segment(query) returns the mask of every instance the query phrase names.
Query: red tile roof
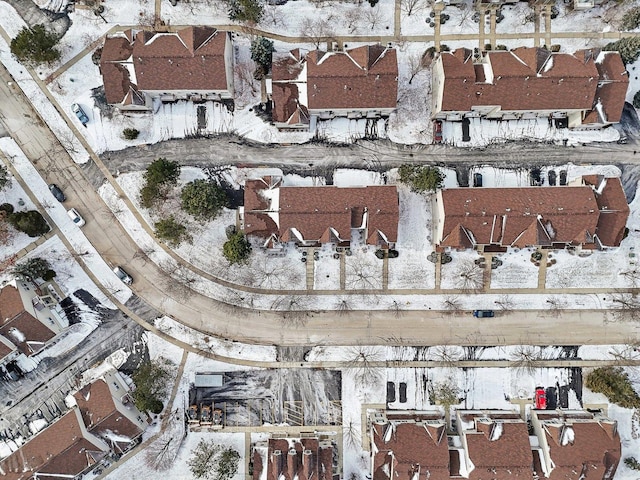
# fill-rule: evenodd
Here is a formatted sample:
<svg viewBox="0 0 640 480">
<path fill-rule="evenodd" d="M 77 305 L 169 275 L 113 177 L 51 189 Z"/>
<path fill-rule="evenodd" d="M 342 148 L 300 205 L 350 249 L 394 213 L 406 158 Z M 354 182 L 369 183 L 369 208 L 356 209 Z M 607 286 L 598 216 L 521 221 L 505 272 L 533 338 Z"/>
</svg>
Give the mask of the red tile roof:
<svg viewBox="0 0 640 480">
<path fill-rule="evenodd" d="M 395 108 L 397 103 L 397 88 L 398 78 L 397 58 L 395 49 L 384 47 L 380 45 L 369 45 L 348 50 L 344 52 L 313 52 L 307 56 L 307 84 L 308 108 L 314 110 L 349 109 L 383 109 Z"/>
<path fill-rule="evenodd" d="M 576 109 L 588 112 L 594 108 L 600 98 L 609 122 L 618 122 L 622 110 L 628 79 L 624 72 L 624 67 L 617 52 L 605 55 L 601 64 L 596 63 L 594 51 L 580 51 L 573 55 L 562 53 L 552 53 L 540 48 L 521 47 L 511 51 L 486 51 L 484 64 L 473 64 L 473 57 L 468 50 L 441 53 L 441 59 L 445 77 L 443 88 L 441 111 L 471 111 L 474 106 L 499 106 L 506 111 L 565 110 Z"/>
<path fill-rule="evenodd" d="M 591 244 L 595 234 L 604 246 L 618 246 L 622 238 L 629 210 L 619 179 L 610 178 L 600 193 L 589 186 L 567 187 L 474 188 L 458 188 L 442 190 L 441 195 L 445 214 L 442 238 L 439 245 L 457 248 L 468 248 L 471 243 L 478 245 L 495 245 L 521 247 L 556 243 L 571 244 Z"/>
<path fill-rule="evenodd" d="M 20 293 L 17 288 L 10 286 L 6 286 L 0 292 L 0 335 L 2 335 L 16 345 L 21 352 L 28 356 L 38 352 L 43 347 L 46 342 L 56 336 L 55 332 L 50 329 L 24 309 Z"/>
<path fill-rule="evenodd" d="M 106 37 L 101 60 L 101 70 L 105 86 L 105 91 L 108 103 L 120 103 L 129 89 L 129 73 L 121 66 L 115 66 L 111 64 L 130 60 L 133 64 L 137 88 L 141 90 L 166 91 L 182 90 L 199 91 L 228 90 L 225 59 L 224 55 L 227 42 L 230 41 L 227 34 L 212 27 L 192 26 L 180 30 L 176 33 L 162 33 L 143 31 L 137 33 L 131 43 L 124 36 Z"/>
<path fill-rule="evenodd" d="M 9 456 L 0 462 L 0 472 L 5 473 L 0 477 L 4 480 L 26 480 L 31 479 L 34 473 L 44 473 L 74 476 L 82 472 L 99 461 L 105 455 L 100 446 L 84 437 L 79 422 L 79 416 L 76 411 L 70 411 L 50 426 L 46 428 Z"/>
<path fill-rule="evenodd" d="M 375 446 L 375 452 L 373 462 L 373 480 L 411 480 L 415 478 L 435 480 L 448 480 L 450 476 L 450 457 L 444 421 L 441 415 L 422 415 L 417 413 L 414 415 L 400 416 L 397 422 L 391 420 L 383 425 L 372 423 L 373 442 Z M 407 420 L 428 420 L 440 423 L 403 423 Z"/>
</svg>

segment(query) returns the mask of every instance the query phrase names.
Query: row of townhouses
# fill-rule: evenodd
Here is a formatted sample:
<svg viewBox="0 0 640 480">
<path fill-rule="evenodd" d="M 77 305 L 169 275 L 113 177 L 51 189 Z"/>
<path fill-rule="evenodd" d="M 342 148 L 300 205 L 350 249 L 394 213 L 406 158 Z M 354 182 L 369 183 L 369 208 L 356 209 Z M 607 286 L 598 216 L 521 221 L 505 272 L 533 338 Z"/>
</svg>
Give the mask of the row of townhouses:
<svg viewBox="0 0 640 480">
<path fill-rule="evenodd" d="M 463 132 L 470 118 L 512 120 L 545 117 L 558 128 L 598 128 L 619 122 L 625 99 L 629 78 L 619 54 L 596 49 L 580 50 L 572 54 L 552 52 L 542 48 L 521 47 L 511 51 L 475 51 L 463 49 L 437 54 L 432 64 L 432 119 L 463 122 Z M 101 53 L 100 64 L 107 102 L 124 111 L 151 112 L 154 102 L 229 100 L 234 99 L 233 42 L 231 33 L 204 26 L 190 26 L 174 32 L 137 31 L 132 29 L 107 37 Z M 396 51 L 392 46 L 375 44 L 334 51 L 317 50 L 305 52 L 300 49 L 274 54 L 271 77 L 266 83 L 274 125 L 281 129 L 312 129 L 317 121 L 338 117 L 375 119 L 388 117 L 396 108 L 398 93 L 398 61 Z"/>
</svg>

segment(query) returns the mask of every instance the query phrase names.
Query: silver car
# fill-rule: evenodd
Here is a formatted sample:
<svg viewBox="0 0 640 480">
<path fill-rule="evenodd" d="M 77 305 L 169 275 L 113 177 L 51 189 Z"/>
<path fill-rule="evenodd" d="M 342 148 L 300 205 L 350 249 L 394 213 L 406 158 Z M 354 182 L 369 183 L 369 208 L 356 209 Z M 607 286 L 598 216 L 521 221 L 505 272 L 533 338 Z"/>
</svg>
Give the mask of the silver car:
<svg viewBox="0 0 640 480">
<path fill-rule="evenodd" d="M 113 270 L 113 271 L 120 280 L 127 285 L 131 285 L 133 281 L 133 278 L 119 266 L 116 266 Z"/>
</svg>

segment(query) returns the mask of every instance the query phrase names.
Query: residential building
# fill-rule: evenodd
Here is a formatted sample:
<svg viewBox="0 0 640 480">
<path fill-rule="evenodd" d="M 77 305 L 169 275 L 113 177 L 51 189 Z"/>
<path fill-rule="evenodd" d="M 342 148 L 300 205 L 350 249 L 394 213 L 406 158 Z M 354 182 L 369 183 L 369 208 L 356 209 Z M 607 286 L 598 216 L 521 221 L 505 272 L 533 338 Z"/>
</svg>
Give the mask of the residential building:
<svg viewBox="0 0 640 480">
<path fill-rule="evenodd" d="M 460 457 L 461 450 L 449 447 L 444 414 L 438 411 L 369 411 L 370 430 L 369 428 L 372 459 L 371 466 L 371 479 L 376 480 L 448 480 L 453 476 L 459 476 Z"/>
<path fill-rule="evenodd" d="M 629 79 L 619 53 L 595 50 L 578 50 L 573 54 L 551 52 L 541 48 L 520 47 L 510 51 L 492 51 L 477 53 L 464 49 L 440 53 L 433 63 L 432 80 L 432 119 L 468 122 L 471 117 L 492 120 L 533 119 L 537 117 L 547 118 L 559 128 L 590 127 L 603 127 L 620 121 Z"/>
<path fill-rule="evenodd" d="M 103 78 L 106 101 L 124 111 L 151 111 L 154 101 L 170 102 L 180 100 L 199 101 L 233 99 L 233 51 L 230 33 L 205 26 L 190 26 L 171 33 L 129 30 L 106 38 L 100 60 L 100 68 Z"/>
<path fill-rule="evenodd" d="M 107 444 L 87 430 L 78 409 L 72 409 L 28 441 L 17 450 L 0 462 L 0 477 L 4 480 L 21 480 L 62 478 L 75 479 L 96 466 L 109 452 Z"/>
<path fill-rule="evenodd" d="M 69 324 L 63 310 L 58 303 L 61 299 L 61 294 L 57 291 L 53 282 L 45 282 L 40 279 L 36 282 L 24 279 L 16 279 L 13 283 L 6 286 L 0 290 L 0 334 L 3 338 L 0 342 L 0 365 L 16 359 L 21 355 L 28 357 L 39 352 L 61 332 Z"/>
<path fill-rule="evenodd" d="M 532 246 L 547 248 L 577 247 L 591 249 L 600 249 L 619 246 L 624 236 L 629 209 L 624 192 L 619 178 L 606 178 L 600 175 L 588 175 L 570 182 L 570 186 L 548 187 L 492 188 L 453 188 L 440 190 L 434 198 L 433 218 L 435 244 L 440 249 L 459 249 L 476 248 L 482 251 L 505 251 L 507 247 L 522 248 Z"/>
<path fill-rule="evenodd" d="M 369 45 L 341 51 L 328 52 L 317 50 L 305 54 L 299 49 L 280 55 L 274 54 L 272 69 L 272 120 L 279 129 L 306 129 L 318 119 L 324 120 L 336 117 L 378 119 L 387 116 L 395 110 L 397 102 L 398 69 L 396 52 L 394 48 L 377 45 Z"/>
<path fill-rule="evenodd" d="M 95 381 L 76 392 L 73 396 L 88 431 L 101 439 L 108 444 L 112 451 L 119 453 L 125 452 L 137 444 L 147 424 L 148 418 L 136 408 L 130 396 L 130 388 L 117 371 L 109 371 L 100 379 Z"/>
<path fill-rule="evenodd" d="M 598 480 L 612 480 L 621 457 L 621 446 L 616 421 L 601 415 L 583 411 L 560 410 L 552 411 L 541 410 L 531 412 L 533 429 L 539 441 L 538 455 L 534 455 L 534 468 L 538 476 L 556 480 L 575 480 L 587 478 Z"/>
<path fill-rule="evenodd" d="M 67 405 L 72 405 L 71 410 L 36 435 L 7 457 L 0 461 L 0 478 L 8 480 L 22 480 L 63 478 L 76 479 L 99 464 L 103 458 L 112 453 L 119 455 L 125 452 L 138 443 L 148 422 L 147 416 L 136 409 L 129 397 L 130 388 L 119 373 L 113 369 L 105 373 L 103 377 L 90 383 L 74 394 L 68 397 Z"/>
<path fill-rule="evenodd" d="M 333 480 L 339 478 L 336 474 L 337 466 L 334 462 L 336 451 L 334 444 L 329 438 L 322 438 L 314 436 L 299 438 L 271 438 L 266 442 L 260 442 L 253 446 L 253 480 Z"/>
<path fill-rule="evenodd" d="M 512 478 L 533 480 L 533 457 L 528 432 L 527 424 L 518 413 L 499 410 L 458 410 L 456 414 L 457 420 L 457 428 L 464 454 L 462 470 L 468 473 L 465 477 L 471 480 L 502 479 Z"/>
<path fill-rule="evenodd" d="M 268 248 L 279 244 L 292 242 L 300 246 L 318 246 L 322 244 L 331 243 L 340 246 L 348 246 L 358 237 L 359 242 L 383 248 L 392 248 L 397 240 L 399 208 L 398 192 L 395 186 L 380 185 L 357 187 L 320 186 L 308 187 L 283 186 L 281 177 L 264 177 L 257 180 L 247 180 L 245 184 L 244 206 L 241 210 L 241 223 L 243 231 L 249 236 L 260 238 Z"/>
</svg>

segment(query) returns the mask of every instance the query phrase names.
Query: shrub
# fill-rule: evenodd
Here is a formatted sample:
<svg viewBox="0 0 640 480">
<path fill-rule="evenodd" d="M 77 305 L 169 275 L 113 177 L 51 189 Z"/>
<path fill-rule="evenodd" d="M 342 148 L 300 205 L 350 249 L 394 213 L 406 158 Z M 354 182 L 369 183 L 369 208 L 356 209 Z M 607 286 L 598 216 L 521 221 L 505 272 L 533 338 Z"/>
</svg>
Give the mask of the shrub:
<svg viewBox="0 0 640 480">
<path fill-rule="evenodd" d="M 9 223 L 15 228 L 31 237 L 35 237 L 43 235 L 49 232 L 50 228 L 46 221 L 38 211 L 33 210 L 29 211 L 12 213 L 8 218 Z"/>
<path fill-rule="evenodd" d="M 633 106 L 640 109 L 640 90 L 637 92 L 636 92 L 633 98 Z"/>
<path fill-rule="evenodd" d="M 626 12 L 622 18 L 622 30 L 633 30 L 640 26 L 640 6 L 632 8 Z"/>
<path fill-rule="evenodd" d="M 122 133 L 123 133 L 123 137 L 127 140 L 134 140 L 138 138 L 140 132 L 136 129 L 132 128 L 125 128 Z"/>
<path fill-rule="evenodd" d="M 183 241 L 190 241 L 190 237 L 185 226 L 179 222 L 172 216 L 154 223 L 154 227 L 156 236 L 164 241 L 172 247 L 178 246 Z"/>
<path fill-rule="evenodd" d="M 140 191 L 140 201 L 143 207 L 150 208 L 159 200 L 165 196 L 168 186 L 176 186 L 180 173 L 180 167 L 178 163 L 174 161 L 170 161 L 160 157 L 149 165 L 144 175 L 145 182 Z"/>
<path fill-rule="evenodd" d="M 557 44 L 552 44 L 550 48 L 550 51 L 553 52 L 560 52 L 561 48 L 561 45 Z"/>
<path fill-rule="evenodd" d="M 502 51 L 507 51 L 508 49 L 509 48 L 505 45 L 501 44 L 497 44 L 495 50 Z"/>
<path fill-rule="evenodd" d="M 640 464 L 635 457 L 628 457 L 624 459 L 624 461 L 625 465 L 631 469 L 636 470 L 640 470 Z"/>
<path fill-rule="evenodd" d="M 487 51 L 491 51 L 492 49 L 492 45 L 489 43 L 488 43 L 484 45 L 484 50 Z"/>
<path fill-rule="evenodd" d="M 222 209 L 227 203 L 227 196 L 224 190 L 215 183 L 201 179 L 190 182 L 182 189 L 181 196 L 183 210 L 197 218 L 203 220 L 210 220 L 216 217 Z"/>
<path fill-rule="evenodd" d="M 5 187 L 10 186 L 11 182 L 11 178 L 5 165 L 0 165 L 0 190 L 4 189 Z M 6 212 L 9 213 L 11 212 Z"/>
<path fill-rule="evenodd" d="M 2 211 L 7 212 L 5 213 L 9 215 L 12 214 L 14 212 L 14 208 L 12 204 L 8 203 L 4 203 L 0 205 L 0 211 Z"/>
<path fill-rule="evenodd" d="M 640 408 L 640 397 L 635 391 L 626 373 L 619 367 L 605 367 L 598 368 L 589 373 L 586 378 L 585 385 L 591 390 L 595 392 L 604 394 L 610 401 L 619 405 L 625 408 Z"/>
<path fill-rule="evenodd" d="M 36 25 L 31 28 L 24 27 L 13 40 L 12 38 L 10 49 L 12 53 L 20 62 L 41 64 L 42 63 L 52 63 L 60 58 L 60 51 L 55 47 L 58 41 L 57 36 L 53 33 L 47 31 L 44 25 Z"/>
<path fill-rule="evenodd" d="M 245 236 L 243 232 L 236 232 L 230 236 L 228 241 L 223 244 L 223 256 L 232 264 L 244 262 L 249 256 L 251 252 L 251 245 Z"/>
<path fill-rule="evenodd" d="M 444 176 L 437 167 L 429 166 L 422 166 L 406 164 L 399 167 L 399 176 L 401 182 L 409 185 L 412 191 L 420 193 L 431 191 L 434 191 L 441 187 L 444 179 Z"/>
</svg>

